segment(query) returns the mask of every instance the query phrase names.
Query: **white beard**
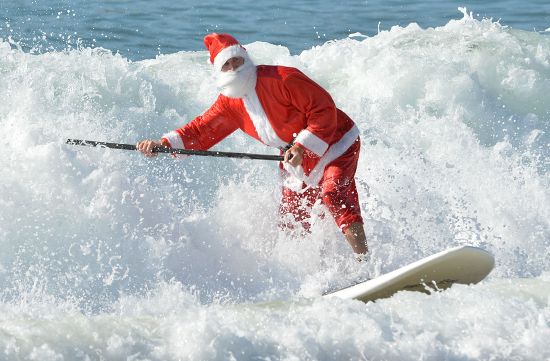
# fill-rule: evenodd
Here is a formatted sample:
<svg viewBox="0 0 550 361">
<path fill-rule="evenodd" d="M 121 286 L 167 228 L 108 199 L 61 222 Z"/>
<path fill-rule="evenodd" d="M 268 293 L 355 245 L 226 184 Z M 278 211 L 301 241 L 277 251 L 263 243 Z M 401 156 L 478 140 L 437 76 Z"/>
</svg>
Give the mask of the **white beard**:
<svg viewBox="0 0 550 361">
<path fill-rule="evenodd" d="M 249 58 L 245 58 L 245 62 L 240 67 L 233 71 L 221 72 L 220 70 L 216 76 L 216 83 L 222 94 L 232 98 L 241 98 L 255 90 L 257 76 L 256 73 L 256 67 Z"/>
</svg>

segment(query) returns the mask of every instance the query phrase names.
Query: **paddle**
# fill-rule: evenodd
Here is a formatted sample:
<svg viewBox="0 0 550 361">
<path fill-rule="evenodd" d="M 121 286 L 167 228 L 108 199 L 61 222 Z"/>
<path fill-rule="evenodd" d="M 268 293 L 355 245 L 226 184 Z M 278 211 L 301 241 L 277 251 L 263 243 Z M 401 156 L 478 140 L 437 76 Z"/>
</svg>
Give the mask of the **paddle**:
<svg viewBox="0 0 550 361">
<path fill-rule="evenodd" d="M 233 158 L 249 159 L 266 160 L 283 161 L 283 156 L 277 155 L 270 155 L 246 153 L 227 152 L 215 151 L 209 151 L 193 150 L 162 147 L 155 147 L 152 152 L 159 153 L 179 154 L 190 155 Z M 136 146 L 131 144 L 114 143 L 88 140 L 74 139 L 67 139 L 66 144 L 73 145 L 96 147 L 103 147 L 115 149 L 130 150 L 136 150 Z"/>
</svg>

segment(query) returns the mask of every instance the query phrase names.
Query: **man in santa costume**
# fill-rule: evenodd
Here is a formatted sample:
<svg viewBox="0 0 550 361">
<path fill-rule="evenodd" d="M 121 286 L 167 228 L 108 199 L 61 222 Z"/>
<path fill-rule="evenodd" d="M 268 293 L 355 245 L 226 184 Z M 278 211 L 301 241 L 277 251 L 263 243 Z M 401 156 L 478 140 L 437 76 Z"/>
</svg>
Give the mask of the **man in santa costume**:
<svg viewBox="0 0 550 361">
<path fill-rule="evenodd" d="M 307 226 L 311 206 L 319 199 L 324 203 L 359 259 L 366 257 L 368 250 L 355 181 L 355 176 L 359 155 L 360 145 L 359 130 L 351 119 L 342 111 L 336 107 L 332 98 L 325 90 L 297 69 L 283 66 L 254 65 L 244 48 L 231 35 L 211 33 L 203 40 L 210 54 L 210 60 L 216 73 L 216 80 L 221 92 L 214 104 L 206 111 L 182 127 L 166 134 L 158 141 L 145 140 L 138 143 L 137 148 L 147 156 L 156 156 L 152 149 L 157 146 L 198 150 L 207 150 L 238 129 L 267 145 L 281 149 L 284 153 L 284 161 L 281 167 L 286 179 L 284 183 L 280 211 L 282 215 L 291 215 L 294 220 Z"/>
</svg>

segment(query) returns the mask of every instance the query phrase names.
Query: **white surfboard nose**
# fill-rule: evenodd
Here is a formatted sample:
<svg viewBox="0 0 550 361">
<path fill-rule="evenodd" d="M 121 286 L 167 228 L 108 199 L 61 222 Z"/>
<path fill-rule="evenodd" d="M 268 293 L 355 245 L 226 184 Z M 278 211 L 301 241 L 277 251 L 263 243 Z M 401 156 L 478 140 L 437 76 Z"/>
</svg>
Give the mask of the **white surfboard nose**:
<svg viewBox="0 0 550 361">
<path fill-rule="evenodd" d="M 453 283 L 468 284 L 475 284 L 482 280 L 490 273 L 494 266 L 494 258 L 488 251 L 472 246 L 460 246 L 437 253 L 371 280 L 327 294 L 323 297 L 336 297 L 344 299 L 357 299 L 365 302 L 388 297 L 402 290 L 426 292 L 431 288 L 440 290 L 450 287 Z"/>
</svg>

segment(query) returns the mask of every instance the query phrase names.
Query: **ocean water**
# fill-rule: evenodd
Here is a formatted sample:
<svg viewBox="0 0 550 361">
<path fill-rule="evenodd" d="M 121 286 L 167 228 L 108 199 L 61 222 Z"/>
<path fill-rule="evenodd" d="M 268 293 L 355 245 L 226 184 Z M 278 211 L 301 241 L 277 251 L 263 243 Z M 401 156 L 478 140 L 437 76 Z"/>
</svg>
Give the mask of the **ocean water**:
<svg viewBox="0 0 550 361">
<path fill-rule="evenodd" d="M 304 1 L 279 6 L 211 5 L 112 1 L 94 5 L 84 2 L 0 1 L 0 128 L 2 136 L 0 166 L 0 360 L 550 360 L 550 146 L 550 46 L 547 2 L 472 2 L 459 11 L 455 2 L 362 2 L 320 7 Z M 296 66 L 324 86 L 361 129 L 363 143 L 357 176 L 359 194 L 372 256 L 370 263 L 357 266 L 342 236 L 321 207 L 315 207 L 312 233 L 296 239 L 277 230 L 279 183 L 276 163 L 263 161 L 193 158 L 177 161 L 163 155 L 151 160 L 129 151 L 71 147 L 64 144 L 65 138 L 82 138 L 133 143 L 138 139 L 153 138 L 192 119 L 215 99 L 216 91 L 201 39 L 205 31 L 230 31 L 240 38 L 256 62 Z M 479 246 L 495 255 L 496 267 L 486 280 L 476 286 L 457 285 L 444 292 L 429 295 L 405 292 L 375 303 L 320 298 L 324 289 L 346 285 L 361 275 L 374 277 L 442 250 L 464 244 Z M 237 132 L 215 148 L 222 150 L 273 154 L 271 150 Z"/>
<path fill-rule="evenodd" d="M 357 32 L 371 36 L 397 25 L 403 27 L 415 22 L 423 28 L 440 26 L 458 17 L 457 7 L 467 7 L 478 18 L 489 18 L 516 29 L 548 34 L 550 27 L 550 3 L 545 0 L 503 0 L 499 1 L 471 0 L 467 1 L 441 0 L 412 1 L 392 0 L 387 1 L 359 0 L 332 2 L 327 1 L 315 2 L 304 0 L 285 0 L 271 3 L 236 0 L 227 3 L 194 0 L 176 1 L 115 0 L 96 2 L 80 0 L 32 0 L 16 1 L 0 0 L 0 37 L 8 39 L 25 50 L 37 53 L 80 47 L 102 47 L 132 60 L 152 59 L 159 54 L 169 54 L 184 50 L 198 51 L 205 49 L 202 40 L 205 34 L 213 31 L 231 33 L 243 43 L 262 41 L 287 47 L 293 55 L 331 40 L 340 39 Z"/>
</svg>

